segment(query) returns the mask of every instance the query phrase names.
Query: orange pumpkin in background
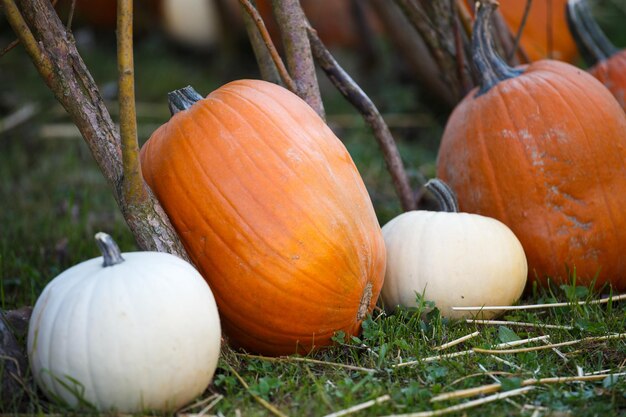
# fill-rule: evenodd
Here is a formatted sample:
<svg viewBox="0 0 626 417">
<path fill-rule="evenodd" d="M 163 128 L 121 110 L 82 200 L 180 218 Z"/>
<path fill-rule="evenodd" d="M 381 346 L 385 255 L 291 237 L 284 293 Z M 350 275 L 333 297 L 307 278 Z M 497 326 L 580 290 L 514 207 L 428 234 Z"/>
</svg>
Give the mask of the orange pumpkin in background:
<svg viewBox="0 0 626 417">
<path fill-rule="evenodd" d="M 529 263 L 529 279 L 545 283 L 550 279 L 559 283 L 570 282 L 569 273 L 576 272 L 578 285 L 590 285 L 597 275 L 596 287 L 608 282 L 618 290 L 626 290 L 626 165 L 626 114 L 604 86 L 589 74 L 569 64 L 551 60 L 541 60 L 521 69 L 509 68 L 495 52 L 488 22 L 495 8 L 491 3 L 479 9 L 473 36 L 473 59 L 480 75 L 480 87 L 469 93 L 455 109 L 447 122 L 439 150 L 437 174 L 457 193 L 460 210 L 496 218 L 510 227 L 521 242 Z"/>
<path fill-rule="evenodd" d="M 567 10 L 568 24 L 583 58 L 589 67 L 588 71 L 608 88 L 623 108 L 626 110 L 626 49 L 619 50 L 606 36 L 595 20 L 589 8 L 584 0 L 569 0 Z"/>
<path fill-rule="evenodd" d="M 144 177 L 169 216 L 189 255 L 209 284 L 216 298 L 224 331 L 233 345 L 258 353 L 273 355 L 309 352 L 312 348 L 331 344 L 336 331 L 351 335 L 359 333 L 361 322 L 374 307 L 383 283 L 386 257 L 382 233 L 365 186 L 346 148 L 308 104 L 284 88 L 264 81 L 240 80 L 222 86 L 204 99 L 189 88 L 170 94 L 171 120 L 156 130 L 142 148 L 140 154 Z"/>
<path fill-rule="evenodd" d="M 560 60 L 573 63 L 578 56 L 575 42 L 568 29 L 565 12 L 567 0 L 533 0 L 520 41 L 521 46 L 531 61 L 548 58 Z M 517 34 L 524 16 L 527 0 L 501 0 L 499 10 L 502 16 L 509 27 L 513 36 Z M 475 1 L 467 0 L 468 7 L 473 10 Z"/>
</svg>

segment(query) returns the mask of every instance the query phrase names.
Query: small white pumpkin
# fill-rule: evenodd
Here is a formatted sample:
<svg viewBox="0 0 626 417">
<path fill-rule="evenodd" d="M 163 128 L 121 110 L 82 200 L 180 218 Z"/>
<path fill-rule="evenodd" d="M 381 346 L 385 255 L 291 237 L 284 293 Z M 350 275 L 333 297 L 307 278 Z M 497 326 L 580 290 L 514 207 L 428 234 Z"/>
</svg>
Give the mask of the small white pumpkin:
<svg viewBox="0 0 626 417">
<path fill-rule="evenodd" d="M 191 401 L 206 389 L 216 369 L 220 348 L 221 334 L 219 316 L 212 292 L 200 274 L 187 262 L 170 254 L 154 252 L 134 252 L 121 254 L 115 242 L 106 233 L 98 233 L 95 238 L 104 256 L 77 264 L 60 274 L 47 285 L 35 305 L 30 322 L 27 342 L 29 359 L 35 381 L 49 397 L 75 408 L 89 404 L 98 410 L 131 413 L 147 410 L 172 411 Z"/>
<path fill-rule="evenodd" d="M 434 195 L 444 211 L 412 211 L 403 213 L 390 221 L 382 228 L 387 252 L 387 268 L 381 295 L 386 308 L 393 310 L 397 306 L 416 307 L 416 294 L 423 295 L 425 300 L 433 301 L 444 317 L 461 318 L 477 315 L 482 318 L 493 318 L 504 311 L 482 311 L 478 313 L 452 310 L 453 306 L 511 305 L 519 299 L 526 284 L 528 267 L 524 251 L 520 242 L 511 230 L 498 220 L 476 214 L 460 213 L 453 193 L 446 184 L 439 180 L 430 180 L 426 186 Z"/>
</svg>

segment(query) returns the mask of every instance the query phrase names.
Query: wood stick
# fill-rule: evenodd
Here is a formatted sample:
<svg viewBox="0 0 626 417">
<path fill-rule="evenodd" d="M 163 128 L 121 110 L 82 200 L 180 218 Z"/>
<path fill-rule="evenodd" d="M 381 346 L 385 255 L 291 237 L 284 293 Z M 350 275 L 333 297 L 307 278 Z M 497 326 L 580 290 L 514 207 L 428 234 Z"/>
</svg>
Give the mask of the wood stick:
<svg viewBox="0 0 626 417">
<path fill-rule="evenodd" d="M 375 399 L 350 407 L 349 408 L 325 415 L 324 417 L 339 417 L 353 413 L 373 406 L 387 401 L 391 399 L 390 395 L 386 394 Z"/>
<path fill-rule="evenodd" d="M 522 387 L 527 387 L 532 385 L 547 384 L 553 384 L 573 382 L 589 382 L 602 380 L 607 377 L 617 377 L 626 375 L 626 373 L 619 373 L 615 374 L 590 375 L 576 376 L 557 377 L 539 378 L 532 378 L 524 380 L 521 383 Z M 447 400 L 465 398 L 477 395 L 487 394 L 499 391 L 502 387 L 502 385 L 498 383 L 494 383 L 476 387 L 454 391 L 452 392 L 441 394 L 431 398 L 430 402 L 437 402 Z"/>
<path fill-rule="evenodd" d="M 122 148 L 123 174 L 122 186 L 124 199 L 131 205 L 141 205 L 148 200 L 147 188 L 143 179 L 139 158 L 139 150 L 137 132 L 137 123 L 135 105 L 134 67 L 133 44 L 133 0 L 117 0 L 117 50 L 118 72 L 118 91 L 120 114 L 120 132 Z"/>
<path fill-rule="evenodd" d="M 390 415 L 385 417 L 434 417 L 448 414 L 461 411 L 499 400 L 525 394 L 535 388 L 530 386 L 528 387 L 524 387 L 496 394 L 483 398 L 456 405 L 442 409 L 432 411 L 428 411 L 395 415 Z"/>
<path fill-rule="evenodd" d="M 434 348 L 434 350 L 438 351 L 443 350 L 461 343 L 465 341 L 475 337 L 479 335 L 480 333 L 481 332 L 477 331 L 476 332 L 469 334 L 454 340 L 450 342 L 446 343 Z"/>
<path fill-rule="evenodd" d="M 514 321 L 494 320 L 467 319 L 466 319 L 466 322 L 471 324 L 494 325 L 506 325 L 524 327 L 544 328 L 549 329 L 553 329 L 572 330 L 575 328 L 572 326 L 557 325 L 537 323 L 521 322 Z"/>
<path fill-rule="evenodd" d="M 477 353 L 500 354 L 509 354 L 527 352 L 556 348 L 556 347 L 569 346 L 581 343 L 626 338 L 626 333 L 625 333 L 596 337 L 589 337 L 581 339 L 562 342 L 558 343 L 532 347 L 515 349 L 491 349 L 473 348 L 473 351 Z"/>
<path fill-rule="evenodd" d="M 461 307 L 457 306 L 451 308 L 456 311 L 476 311 L 499 310 L 524 310 L 537 309 L 561 307 L 565 307 L 575 305 L 589 305 L 602 304 L 610 302 L 621 301 L 626 299 L 626 294 L 621 294 L 617 296 L 611 296 L 597 300 L 587 301 L 582 301 L 574 303 L 566 302 L 529 305 L 509 306 L 466 306 Z"/>
</svg>

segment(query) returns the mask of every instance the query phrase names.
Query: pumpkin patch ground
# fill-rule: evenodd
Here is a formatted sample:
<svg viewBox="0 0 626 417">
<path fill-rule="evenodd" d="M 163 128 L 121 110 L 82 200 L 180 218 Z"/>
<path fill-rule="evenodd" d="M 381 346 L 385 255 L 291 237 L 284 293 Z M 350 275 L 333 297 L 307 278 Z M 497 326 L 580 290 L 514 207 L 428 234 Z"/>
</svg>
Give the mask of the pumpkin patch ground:
<svg viewBox="0 0 626 417">
<path fill-rule="evenodd" d="M 41 346 L 33 326 L 29 344 L 29 307 L 47 301 L 45 288 L 55 277 L 72 275 L 82 263 L 100 255 L 93 236 L 102 230 L 115 239 L 123 255 L 140 250 L 94 158 L 68 115 L 47 88 L 21 45 L 0 55 L 0 415 L 95 415 L 112 415 L 117 399 L 91 399 L 94 391 L 105 397 L 121 385 L 105 377 L 85 378 L 96 390 L 83 390 L 80 373 L 55 378 L 54 372 L 75 367 L 106 372 L 108 361 L 121 357 L 156 372 L 148 357 L 160 349 L 136 348 L 167 340 L 180 369 L 169 381 L 203 368 L 202 380 L 160 408 L 179 407 L 176 411 L 124 409 L 137 415 L 286 416 L 437 416 L 609 416 L 626 414 L 626 298 L 608 285 L 612 279 L 623 288 L 625 277 L 606 277 L 602 271 L 620 271 L 626 258 L 626 248 L 610 232 L 610 218 L 594 234 L 592 251 L 612 253 L 598 278 L 563 264 L 559 281 L 533 276 L 528 266 L 554 256 L 537 253 L 547 239 L 516 232 L 521 227 L 475 213 L 438 213 L 437 190 L 425 192 L 418 209 L 404 214 L 384 159 L 368 124 L 320 72 L 318 76 L 326 114 L 325 123 L 301 100 L 283 88 L 258 80 L 261 76 L 247 41 L 237 42 L 235 19 L 226 41 L 207 52 L 173 43 L 165 34 L 142 28 L 135 40 L 135 87 L 139 142 L 146 177 L 178 232 L 196 239 L 183 243 L 206 282 L 185 262 L 176 260 L 195 283 L 170 292 L 156 285 L 124 292 L 114 285 L 98 285 L 99 291 L 67 298 L 46 329 L 50 346 Z M 367 68 L 362 56 L 350 48 L 331 51 L 377 106 L 395 138 L 411 184 L 423 184 L 440 173 L 457 194 L 462 212 L 469 194 L 490 194 L 454 180 L 452 174 L 476 175 L 468 163 L 443 170 L 440 147 L 444 131 L 452 129 L 461 141 L 468 119 L 446 127 L 453 111 L 440 105 L 416 81 L 377 22 L 373 47 L 378 59 Z M 587 126 L 595 113 L 609 118 L 607 108 L 579 110 L 598 102 L 587 82 L 583 61 L 563 70 L 563 64 L 533 64 L 568 75 L 567 91 L 544 112 L 581 132 L 590 141 L 613 125 Z M 78 48 L 115 122 L 119 121 L 115 34 L 89 29 L 78 19 L 73 30 Z M 171 115 L 166 94 L 190 85 L 200 94 L 226 107 L 196 108 L 203 118 L 192 123 L 211 125 L 221 143 L 208 149 L 154 149 L 163 137 L 207 140 L 178 123 L 191 113 Z M 576 183 L 602 174 L 604 198 L 577 190 L 576 199 L 592 209 L 626 195 L 608 170 L 622 176 L 626 161 L 615 162 L 625 149 L 585 154 L 595 160 L 565 156 L 566 162 L 585 160 L 584 166 L 558 172 Z M 503 184 L 499 209 L 532 202 L 532 172 L 507 183 L 516 166 L 512 162 L 484 169 L 491 184 Z M 524 88 L 524 78 L 506 92 L 506 114 L 518 134 L 532 112 L 523 107 L 554 92 L 553 80 L 544 75 L 544 86 Z M 619 2 L 597 1 L 593 16 L 617 49 L 626 47 L 625 9 Z M 111 352 L 118 346 L 100 350 L 89 347 L 105 329 L 120 329 L 116 337 L 134 343 L 132 352 Z M 123 303 L 141 330 L 125 336 L 112 311 Z M 190 366 L 188 344 L 212 352 L 221 345 L 218 361 Z M 215 328 L 214 303 L 204 321 L 183 316 L 201 310 L 202 298 L 213 301 L 206 288 L 211 287 L 222 325 Z M 313 328 L 334 314 L 324 309 L 346 312 L 334 315 L 338 324 L 317 340 Z M 72 315 L 72 304 L 91 303 L 98 320 Z M 168 268 L 152 253 L 144 266 L 158 278 Z M 8 25 L 0 25 L 0 50 L 16 39 Z M 214 212 L 191 223 L 188 213 L 210 204 Z M 423 277 L 435 275 L 428 268 L 437 270 L 437 301 Z M 71 353 L 49 366 L 40 359 L 56 358 L 58 345 Z M 169 164 L 180 164 L 170 179 L 158 172 Z M 547 151 L 537 157 L 542 169 L 554 163 Z M 241 242 L 251 239 L 266 242 L 264 251 Z M 255 145 L 241 152 L 242 137 L 256 139 Z M 64 385 L 77 394 L 64 406 Z M 163 401 L 178 393 L 165 382 Z M 455 151 L 442 160 L 462 160 L 467 154 Z M 296 291 L 289 293 L 283 283 L 300 280 Z M 541 209 L 533 209 L 532 224 L 540 224 Z M 210 333 L 211 341 L 194 342 L 194 336 Z M 202 155 L 202 170 L 189 162 Z M 27 366 L 29 354 L 36 359 L 33 371 Z M 588 97 L 594 100 L 572 103 L 572 97 Z M 480 271 L 480 279 L 467 276 L 469 271 Z M 565 220 L 555 233 L 567 233 Z M 566 119 L 573 107 L 578 120 Z M 362 268 L 367 279 L 354 279 Z M 221 327 L 223 339 L 210 332 Z M 574 252 L 584 258 L 585 245 Z M 472 122 L 486 120 L 468 113 Z M 232 286 L 232 276 L 245 283 Z M 457 301 L 471 293 L 471 302 Z M 58 322 L 62 312 L 69 326 Z M 243 203 L 218 206 L 223 201 Z M 145 271 L 135 277 L 146 281 Z M 32 317 L 41 317 L 41 306 Z"/>
</svg>

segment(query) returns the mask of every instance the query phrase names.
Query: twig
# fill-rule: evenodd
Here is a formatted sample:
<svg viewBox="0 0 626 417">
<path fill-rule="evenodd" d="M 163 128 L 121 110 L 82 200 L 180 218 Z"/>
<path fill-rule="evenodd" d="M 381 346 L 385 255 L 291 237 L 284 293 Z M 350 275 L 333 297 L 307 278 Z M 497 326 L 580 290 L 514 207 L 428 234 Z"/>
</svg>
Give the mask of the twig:
<svg viewBox="0 0 626 417">
<path fill-rule="evenodd" d="M 297 94 L 297 88 L 295 83 L 289 74 L 285 65 L 275 47 L 263 20 L 260 14 L 250 1 L 251 0 L 239 0 L 240 5 L 246 12 L 255 25 L 260 36 L 263 44 L 271 59 L 282 81 L 289 90 Z M 253 43 L 253 47 L 258 61 L 259 55 L 257 51 L 258 46 Z M 266 65 L 259 62 L 259 65 L 262 71 Z M 251 36 L 251 42 L 253 39 Z"/>
<path fill-rule="evenodd" d="M 19 39 L 15 39 L 1 51 L 0 52 L 0 57 L 4 56 L 7 53 L 11 50 L 15 48 L 20 43 Z"/>
<path fill-rule="evenodd" d="M 434 417 L 448 414 L 468 409 L 503 399 L 525 394 L 535 388 L 530 386 L 508 391 L 496 394 L 483 398 L 456 405 L 442 409 L 432 411 L 428 411 L 413 413 L 385 416 L 388 417 Z"/>
<path fill-rule="evenodd" d="M 528 387 L 533 385 L 548 384 L 555 384 L 573 382 L 589 382 L 602 380 L 608 377 L 616 377 L 626 375 L 626 373 L 619 373 L 615 374 L 590 375 L 578 376 L 538 378 L 525 379 L 521 383 L 521 387 Z M 502 387 L 502 385 L 498 383 L 494 383 L 476 387 L 454 391 L 452 392 L 441 394 L 431 398 L 430 402 L 436 402 L 454 399 L 466 398 L 471 396 L 488 394 L 499 391 Z"/>
<path fill-rule="evenodd" d="M 476 332 L 469 334 L 454 340 L 450 342 L 446 343 L 434 348 L 433 350 L 440 351 L 456 345 L 475 337 L 479 335 L 480 333 L 481 332 L 477 331 Z"/>
<path fill-rule="evenodd" d="M 527 352 L 556 348 L 557 347 L 569 346 L 582 343 L 626 338 L 626 333 L 625 333 L 596 337 L 590 337 L 558 343 L 532 347 L 515 349 L 491 349 L 473 348 L 473 351 L 477 353 L 500 354 L 507 354 Z"/>
<path fill-rule="evenodd" d="M 426 363 L 446 359 L 462 356 L 470 355 L 477 352 L 482 350 L 478 348 L 473 348 L 473 349 L 456 352 L 447 354 L 432 356 L 413 361 L 405 362 L 393 365 L 392 364 L 392 368 L 402 367 L 422 363 Z M 549 335 L 533 338 L 520 340 L 504 343 L 499 344 L 494 346 L 494 348 L 499 348 L 507 346 L 515 346 L 527 343 L 536 342 L 534 341 L 544 340 L 549 337 Z M 500 352 L 499 350 L 496 352 Z"/>
<path fill-rule="evenodd" d="M 32 103 L 27 103 L 19 109 L 0 120 L 0 133 L 8 131 L 16 127 L 30 119 L 37 114 L 39 110 L 38 106 Z"/>
<path fill-rule="evenodd" d="M 273 362 L 301 362 L 317 364 L 335 367 L 339 367 L 356 371 L 374 373 L 378 371 L 376 369 L 360 367 L 342 363 L 332 362 L 323 361 L 314 359 L 295 356 L 271 357 L 256 355 L 241 353 L 236 353 L 237 356 L 239 356 L 252 359 L 256 359 Z"/>
<path fill-rule="evenodd" d="M 297 94 L 304 100 L 317 112 L 320 117 L 324 118 L 325 114 L 318 83 L 307 33 L 307 21 L 300 4 L 299 0 L 271 0 L 274 14 L 280 32 L 290 74 L 296 85 Z"/>
<path fill-rule="evenodd" d="M 539 341 L 545 341 L 545 340 L 550 338 L 550 336 L 548 335 L 542 335 L 544 336 L 540 336 L 532 338 L 517 340 L 502 343 L 498 344 L 493 347 L 495 349 L 501 349 L 503 348 L 517 346 L 534 342 Z"/>
<path fill-rule="evenodd" d="M 375 399 L 350 407 L 349 408 L 325 415 L 324 417 L 339 417 L 353 413 L 382 403 L 387 401 L 391 399 L 390 395 L 386 394 Z"/>
<path fill-rule="evenodd" d="M 552 329 L 573 330 L 575 328 L 572 326 L 556 325 L 548 324 L 521 322 L 514 321 L 494 320 L 466 319 L 466 322 L 472 324 L 495 325 L 505 325 L 525 327 L 539 328 Z"/>
<path fill-rule="evenodd" d="M 621 294 L 617 296 L 611 296 L 597 300 L 587 301 L 582 301 L 574 303 L 568 302 L 529 305 L 509 306 L 473 306 L 461 307 L 457 306 L 451 308 L 454 311 L 476 311 L 499 310 L 524 310 L 548 308 L 565 307 L 575 305 L 587 305 L 602 304 L 610 302 L 620 301 L 626 299 L 626 294 Z"/>
<path fill-rule="evenodd" d="M 226 363 L 226 364 L 230 371 L 238 380 L 246 390 L 256 401 L 273 414 L 279 417 L 287 417 L 287 416 L 270 403 L 261 397 L 257 395 L 250 390 L 249 386 L 241 376 L 230 364 Z"/>
<path fill-rule="evenodd" d="M 417 360 L 399 363 L 391 366 L 393 368 L 398 368 L 417 364 L 422 363 L 427 363 L 444 359 L 446 359 L 473 354 L 475 352 L 472 350 L 465 350 L 461 351 L 447 354 L 432 356 L 428 357 Z"/>
<path fill-rule="evenodd" d="M 466 94 L 473 88 L 473 82 L 468 79 L 466 69 L 466 60 L 463 41 L 461 33 L 461 26 L 460 17 L 456 16 L 462 13 L 456 9 L 458 9 L 458 4 L 456 0 L 450 0 L 451 5 L 451 9 L 456 12 L 450 15 L 451 21 L 451 25 L 453 29 L 453 33 L 455 49 L 455 56 L 457 76 L 460 82 L 460 86 L 462 89 L 462 95 Z"/>
<path fill-rule="evenodd" d="M 137 125 L 135 103 L 133 48 L 133 0 L 117 0 L 117 38 L 118 82 L 118 94 L 120 113 L 120 133 L 122 146 L 123 174 L 123 194 L 126 201 L 131 204 L 141 204 L 148 199 L 147 189 L 144 182 L 139 161 L 139 150 L 137 134 Z"/>
<path fill-rule="evenodd" d="M 0 57 L 4 56 L 7 53 L 21 43 L 19 38 L 13 41 L 6 47 L 1 51 L 0 52 Z M 58 1 L 59 0 L 53 0 L 52 3 L 52 7 L 55 7 Z"/>
<path fill-rule="evenodd" d="M 67 24 L 66 26 L 67 30 L 71 30 L 73 19 L 74 14 L 75 10 L 76 0 L 72 0 L 70 6 L 69 14 Z"/>
<path fill-rule="evenodd" d="M 516 34 L 513 45 L 509 54 L 508 58 L 509 62 L 515 55 L 517 51 L 522 34 L 527 22 L 532 3 L 532 0 L 526 0 L 526 4 L 521 22 Z"/>
<path fill-rule="evenodd" d="M 409 180 L 402 161 L 401 156 L 391 132 L 373 102 L 341 67 L 320 40 L 315 30 L 309 26 L 308 30 L 311 48 L 319 65 L 325 72 L 331 81 L 342 94 L 363 116 L 374 132 L 375 137 L 383 154 L 384 159 L 393 181 L 396 192 L 405 211 L 414 210 L 416 206 L 415 198 L 410 185 Z"/>
</svg>

